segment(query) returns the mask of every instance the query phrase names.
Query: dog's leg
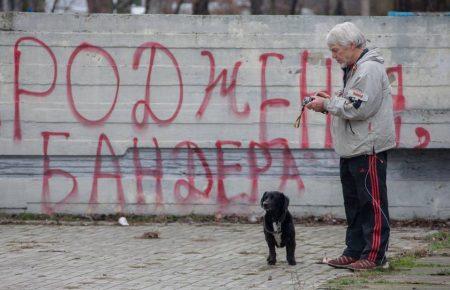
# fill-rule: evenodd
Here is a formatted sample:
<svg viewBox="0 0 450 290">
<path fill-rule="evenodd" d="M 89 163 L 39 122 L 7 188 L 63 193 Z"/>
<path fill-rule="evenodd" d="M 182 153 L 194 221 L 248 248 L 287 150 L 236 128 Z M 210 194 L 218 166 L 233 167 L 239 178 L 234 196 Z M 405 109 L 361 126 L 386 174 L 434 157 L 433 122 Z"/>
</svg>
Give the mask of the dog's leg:
<svg viewBox="0 0 450 290">
<path fill-rule="evenodd" d="M 289 265 L 296 265 L 295 256 L 295 251 L 296 245 L 295 241 L 287 244 L 286 245 L 286 258 Z"/>
<path fill-rule="evenodd" d="M 267 236 L 266 239 L 269 249 L 269 256 L 267 257 L 267 261 L 269 265 L 275 265 L 276 263 L 276 258 L 275 241 L 273 237 L 274 236 Z"/>
<path fill-rule="evenodd" d="M 273 245 L 271 246 L 269 246 L 269 255 L 267 259 L 268 264 L 271 265 L 275 265 L 276 263 L 276 255 L 275 246 Z"/>
</svg>

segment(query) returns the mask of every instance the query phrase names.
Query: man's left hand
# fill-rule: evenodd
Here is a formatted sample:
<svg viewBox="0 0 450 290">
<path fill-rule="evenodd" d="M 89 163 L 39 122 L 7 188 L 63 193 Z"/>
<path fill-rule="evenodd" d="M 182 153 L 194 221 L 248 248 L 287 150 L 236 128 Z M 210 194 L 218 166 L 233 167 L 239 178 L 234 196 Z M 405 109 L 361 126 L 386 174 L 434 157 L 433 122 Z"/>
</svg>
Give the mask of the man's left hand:
<svg viewBox="0 0 450 290">
<path fill-rule="evenodd" d="M 325 98 L 321 97 L 317 95 L 316 95 L 314 100 L 306 105 L 306 108 L 310 110 L 314 110 L 316 112 L 321 112 L 325 111 L 324 104 Z"/>
</svg>

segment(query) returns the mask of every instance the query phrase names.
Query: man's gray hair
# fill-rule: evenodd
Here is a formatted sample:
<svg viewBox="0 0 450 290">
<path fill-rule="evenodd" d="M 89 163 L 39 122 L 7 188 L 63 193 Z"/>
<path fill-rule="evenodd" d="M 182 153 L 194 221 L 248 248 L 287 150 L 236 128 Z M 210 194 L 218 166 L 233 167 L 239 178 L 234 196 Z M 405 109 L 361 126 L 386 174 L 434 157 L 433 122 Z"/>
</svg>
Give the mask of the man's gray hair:
<svg viewBox="0 0 450 290">
<path fill-rule="evenodd" d="M 359 29 L 356 25 L 350 22 L 345 22 L 340 24 L 335 25 L 328 34 L 326 38 L 327 44 L 329 46 L 339 44 L 346 47 L 351 45 L 352 43 L 356 45 L 356 47 L 365 49 L 366 45 L 366 40 L 364 35 Z"/>
</svg>

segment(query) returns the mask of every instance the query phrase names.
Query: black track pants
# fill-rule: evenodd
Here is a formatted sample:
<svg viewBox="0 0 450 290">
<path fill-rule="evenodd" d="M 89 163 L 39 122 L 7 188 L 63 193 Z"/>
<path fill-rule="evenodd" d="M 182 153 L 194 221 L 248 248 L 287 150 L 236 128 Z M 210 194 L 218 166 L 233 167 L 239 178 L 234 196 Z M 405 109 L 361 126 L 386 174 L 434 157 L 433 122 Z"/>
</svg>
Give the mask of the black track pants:
<svg viewBox="0 0 450 290">
<path fill-rule="evenodd" d="M 378 264 L 385 263 L 385 253 L 387 249 L 390 234 L 388 204 L 386 182 L 387 155 L 386 151 L 373 155 L 365 155 L 349 158 L 340 158 L 340 171 L 341 179 L 347 223 L 346 242 L 347 247 L 344 251 L 344 255 L 356 258 L 364 259 L 368 259 Z"/>
</svg>

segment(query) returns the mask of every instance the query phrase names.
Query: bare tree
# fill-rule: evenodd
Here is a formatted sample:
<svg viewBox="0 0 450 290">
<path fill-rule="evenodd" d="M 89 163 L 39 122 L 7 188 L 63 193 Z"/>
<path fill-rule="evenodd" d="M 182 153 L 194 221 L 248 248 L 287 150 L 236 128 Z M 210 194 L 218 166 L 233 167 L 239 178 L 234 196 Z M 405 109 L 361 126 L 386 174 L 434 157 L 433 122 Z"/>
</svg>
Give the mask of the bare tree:
<svg viewBox="0 0 450 290">
<path fill-rule="evenodd" d="M 439 0 L 428 0 L 427 3 L 427 10 L 430 11 L 440 11 L 445 12 L 450 10 L 450 1 L 448 0 L 443 0 L 445 1 Z"/>
<path fill-rule="evenodd" d="M 23 11 L 23 3 L 24 5 L 23 1 L 19 0 L 13 0 L 12 2 L 11 0 L 13 7 L 12 7 L 13 9 L 11 10 L 16 11 Z"/>
<path fill-rule="evenodd" d="M 408 0 L 396 0 L 395 6 L 396 8 L 396 10 L 401 11 L 410 11 L 410 9 L 409 4 L 410 4 Z"/>
<path fill-rule="evenodd" d="M 58 0 L 54 0 L 53 6 L 52 7 L 51 12 L 54 13 L 58 2 Z"/>
<path fill-rule="evenodd" d="M 449 0 L 395 0 L 395 9 L 398 11 L 409 11 L 436 12 L 440 11 L 444 12 L 449 10 L 450 2 Z"/>
<path fill-rule="evenodd" d="M 299 0 L 291 0 L 290 13 L 292 15 L 298 14 L 296 12 L 296 8 L 298 1 Z"/>
<path fill-rule="evenodd" d="M 38 1 L 34 0 L 37 2 L 35 7 L 39 7 L 35 9 L 37 10 L 35 11 L 44 12 L 45 12 L 46 3 L 45 0 L 40 0 Z"/>
<path fill-rule="evenodd" d="M 113 5 L 112 0 L 87 0 L 89 13 L 112 13 L 113 11 Z"/>
<path fill-rule="evenodd" d="M 172 6 L 173 0 L 146 0 L 145 3 L 145 13 L 148 14 L 153 14 L 168 13 L 172 13 L 172 9 L 170 7 Z"/>
<path fill-rule="evenodd" d="M 131 13 L 131 5 L 133 2 L 133 0 L 119 0 L 115 6 L 113 2 L 113 11 L 117 11 L 117 13 Z"/>
<path fill-rule="evenodd" d="M 179 13 L 181 6 L 184 2 L 184 0 L 178 0 L 177 3 L 174 13 L 175 14 L 179 14 Z"/>
<path fill-rule="evenodd" d="M 332 0 L 327 0 L 325 3 L 325 13 L 326 15 L 330 15 L 330 11 L 331 13 L 330 9 L 331 5 L 330 1 Z"/>
<path fill-rule="evenodd" d="M 29 11 L 38 12 L 44 12 L 45 10 L 45 0 L 28 0 L 27 3 L 27 4 Z"/>
<path fill-rule="evenodd" d="M 45 10 L 45 0 L 1 0 L 0 9 L 0 11 L 16 11 L 37 12 L 44 12 Z"/>
<path fill-rule="evenodd" d="M 1 11 L 5 11 L 6 12 L 11 10 L 11 7 L 10 0 L 2 0 L 2 4 Z"/>
<path fill-rule="evenodd" d="M 192 10 L 194 15 L 208 15 L 209 13 L 208 7 L 209 1 L 210 0 L 193 0 L 192 3 Z"/>
<path fill-rule="evenodd" d="M 262 0 L 251 0 L 251 14 L 255 15 L 259 15 L 262 14 Z"/>
<path fill-rule="evenodd" d="M 370 0 L 362 0 L 360 1 L 361 9 L 361 15 L 364 16 L 369 16 L 371 11 L 370 6 Z"/>
<path fill-rule="evenodd" d="M 276 0 L 270 0 L 270 14 L 275 15 L 273 14 L 277 14 L 276 4 Z"/>
<path fill-rule="evenodd" d="M 251 12 L 253 15 L 264 14 L 280 15 L 297 14 L 298 12 L 298 6 L 302 7 L 303 0 L 250 0 L 251 7 Z"/>
<path fill-rule="evenodd" d="M 337 3 L 336 8 L 334 14 L 337 15 L 345 15 L 344 7 L 343 6 L 343 0 L 338 0 Z"/>
</svg>

